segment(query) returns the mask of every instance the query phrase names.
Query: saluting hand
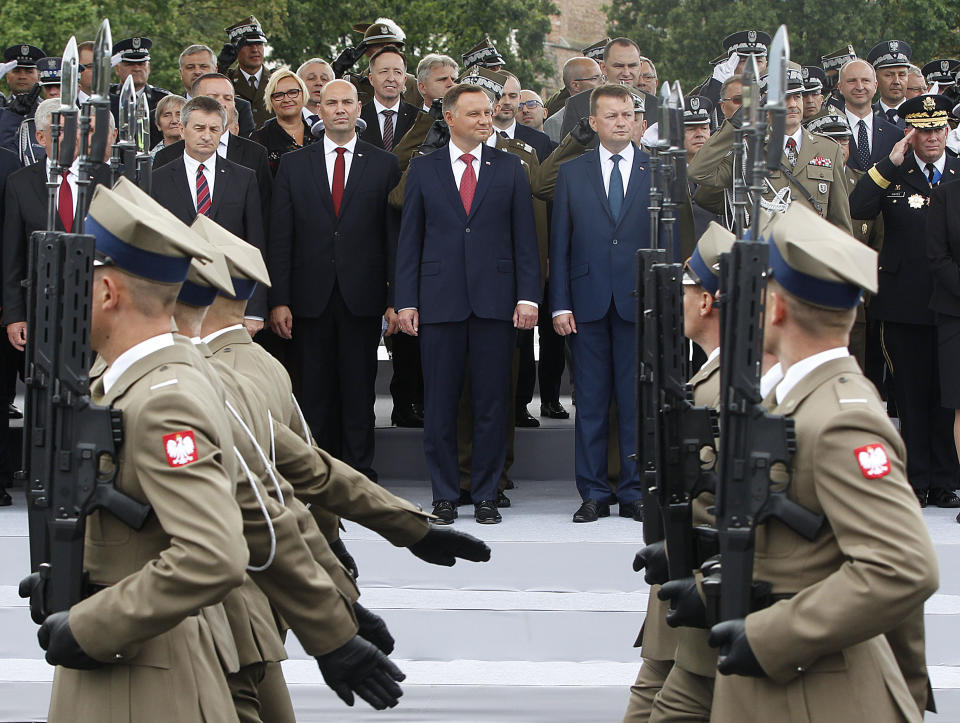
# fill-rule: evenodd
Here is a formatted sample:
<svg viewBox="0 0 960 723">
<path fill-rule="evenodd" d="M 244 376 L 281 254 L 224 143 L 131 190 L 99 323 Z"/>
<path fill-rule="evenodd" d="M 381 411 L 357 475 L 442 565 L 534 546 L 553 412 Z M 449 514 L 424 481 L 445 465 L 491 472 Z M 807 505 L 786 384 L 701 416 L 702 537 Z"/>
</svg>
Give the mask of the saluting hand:
<svg viewBox="0 0 960 723">
<path fill-rule="evenodd" d="M 903 162 L 906 153 L 911 147 L 911 140 L 917 130 L 911 126 L 907 131 L 902 139 L 895 144 L 889 155 L 890 161 L 896 166 L 900 166 Z"/>
</svg>

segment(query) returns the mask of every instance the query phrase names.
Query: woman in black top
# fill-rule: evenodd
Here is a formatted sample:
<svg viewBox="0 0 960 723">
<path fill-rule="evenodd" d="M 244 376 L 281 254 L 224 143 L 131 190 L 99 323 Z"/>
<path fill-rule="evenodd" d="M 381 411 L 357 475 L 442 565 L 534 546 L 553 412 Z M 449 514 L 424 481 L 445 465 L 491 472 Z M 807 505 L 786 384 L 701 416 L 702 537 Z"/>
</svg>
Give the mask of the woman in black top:
<svg viewBox="0 0 960 723">
<path fill-rule="evenodd" d="M 305 82 L 288 68 L 280 68 L 270 76 L 264 95 L 264 104 L 275 113 L 275 117 L 267 120 L 262 127 L 252 133 L 251 139 L 261 144 L 267 149 L 271 172 L 275 177 L 282 154 L 305 147 L 316 140 L 302 114 L 308 94 Z"/>
</svg>

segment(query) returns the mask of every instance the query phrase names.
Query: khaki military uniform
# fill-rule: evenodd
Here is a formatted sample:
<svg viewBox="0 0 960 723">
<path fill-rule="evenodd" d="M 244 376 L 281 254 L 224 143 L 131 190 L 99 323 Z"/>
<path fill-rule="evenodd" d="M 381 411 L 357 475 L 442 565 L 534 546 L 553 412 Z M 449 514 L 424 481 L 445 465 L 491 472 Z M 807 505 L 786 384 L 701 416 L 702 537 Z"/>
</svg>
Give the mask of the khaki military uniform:
<svg viewBox="0 0 960 723">
<path fill-rule="evenodd" d="M 879 253 L 882 247 L 883 239 L 883 217 L 881 215 L 873 219 L 852 219 L 853 235 L 860 241 Z M 866 331 L 867 323 L 865 309 L 868 302 L 868 295 L 865 295 L 864 301 L 859 305 L 855 321 L 850 336 L 850 351 L 856 357 L 861 368 L 865 368 L 866 352 Z M 865 172 L 844 166 L 848 191 L 852 191 L 856 184 Z"/>
<path fill-rule="evenodd" d="M 828 138 L 810 133 L 804 127 L 797 161 L 791 172 L 796 179 L 796 184 L 781 170 L 770 172 L 769 182 L 776 191 L 789 187 L 792 200 L 809 206 L 835 225 L 853 235 L 842 153 L 838 143 Z M 733 152 L 734 128 L 729 121 L 723 124 L 718 132 L 711 136 L 690 162 L 688 169 L 688 178 L 699 186 L 693 198 L 701 207 L 718 214 L 723 214 L 722 205 L 718 208 L 715 189 L 733 189 Z M 807 200 L 797 183 L 820 205 L 819 210 Z M 763 196 L 766 201 L 771 201 L 774 197 L 768 186 Z M 781 153 L 781 164 L 790 168 L 785 155 Z"/>
<path fill-rule="evenodd" d="M 56 669 L 48 720 L 69 722 L 138 721 L 232 722 L 237 720 L 210 625 L 199 609 L 215 604 L 241 583 L 249 554 L 243 542 L 241 514 L 233 500 L 235 464 L 219 451 L 233 445 L 231 430 L 222 417 L 209 413 L 223 405 L 223 399 L 194 367 L 182 347 L 174 345 L 152 352 L 129 367 L 105 395 L 101 378 L 91 388 L 93 401 L 122 411 L 124 437 L 117 462 L 116 489 L 154 508 L 141 530 L 133 530 L 108 513 L 97 510 L 87 520 L 84 560 L 92 584 L 106 587 L 73 606 L 69 618 L 71 629 L 85 653 L 109 665 L 93 670 Z"/>
<path fill-rule="evenodd" d="M 229 68 L 225 74 L 233 83 L 236 95 L 241 97 L 251 103 L 255 127 L 260 128 L 266 120 L 275 116 L 269 101 L 265 102 L 265 89 L 272 71 L 264 65 L 261 76 L 255 89 L 249 84 L 239 67 Z"/>
<path fill-rule="evenodd" d="M 570 97 L 570 93 L 566 85 L 552 94 L 545 103 L 545 107 L 548 113 L 548 117 L 554 114 L 565 107 L 566 100 Z"/>
<path fill-rule="evenodd" d="M 674 665 L 655 699 L 649 721 L 660 723 L 686 721 L 691 723 L 709 720 L 713 694 L 714 680 L 716 674 L 717 652 L 707 644 L 709 631 L 697 628 L 683 627 L 677 629 L 678 639 Z M 720 359 L 718 355 L 705 364 L 689 381 L 693 389 L 694 405 L 720 408 Z M 715 517 L 707 511 L 715 504 L 715 494 L 707 492 L 700 495 L 693 501 L 693 526 L 715 526 Z"/>
<path fill-rule="evenodd" d="M 795 420 L 797 444 L 787 496 L 827 519 L 816 540 L 809 542 L 775 520 L 758 527 L 754 577 L 771 582 L 774 594 L 794 595 L 746 617 L 746 632 L 751 648 L 768 677 L 717 676 L 712 720 L 718 721 L 766 720 L 789 721 L 920 721 L 922 716 L 906 685 L 884 633 L 904 623 L 938 587 L 936 555 L 905 473 L 903 442 L 891 424 L 874 389 L 851 357 L 825 362 L 802 379 L 772 411 Z"/>
<path fill-rule="evenodd" d="M 401 174 L 405 171 L 411 159 L 418 155 L 419 148 L 426 138 L 428 132 L 437 120 L 428 113 L 422 111 L 416 114 L 414 123 L 394 145 L 392 152 L 397 156 Z M 402 206 L 402 196 L 400 206 Z"/>
</svg>

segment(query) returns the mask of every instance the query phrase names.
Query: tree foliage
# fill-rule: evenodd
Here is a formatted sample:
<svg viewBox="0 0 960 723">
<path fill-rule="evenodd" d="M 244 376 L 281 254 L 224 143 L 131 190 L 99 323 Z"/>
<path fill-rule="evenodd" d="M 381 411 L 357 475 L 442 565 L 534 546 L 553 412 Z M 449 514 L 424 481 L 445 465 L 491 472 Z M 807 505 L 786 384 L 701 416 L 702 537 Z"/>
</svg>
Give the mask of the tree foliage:
<svg viewBox="0 0 960 723">
<path fill-rule="evenodd" d="M 908 42 L 913 49 L 913 61 L 919 65 L 939 57 L 957 57 L 960 52 L 960 0 L 760 0 L 679 0 L 670 4 L 658 0 L 625 0 L 622 4 L 606 7 L 611 35 L 631 37 L 637 41 L 643 53 L 654 59 L 661 80 L 679 79 L 684 88 L 692 88 L 711 74 L 709 61 L 724 52 L 720 41 L 728 34 L 745 29 L 761 29 L 773 34 L 780 24 L 787 24 L 791 48 L 791 59 L 803 65 L 820 65 L 820 57 L 851 43 L 860 57 L 865 57 L 872 46 L 883 40 L 896 39 Z"/>
<path fill-rule="evenodd" d="M 176 91 L 181 91 L 176 58 L 186 45 L 203 42 L 218 52 L 226 40 L 224 29 L 254 12 L 270 41 L 268 63 L 296 67 L 305 59 L 316 56 L 332 60 L 345 45 L 358 42 L 361 36 L 350 29 L 355 22 L 371 22 L 382 16 L 392 17 L 406 32 L 408 61 L 412 72 L 420 58 L 430 51 L 451 54 L 459 63 L 460 55 L 489 34 L 511 70 L 517 73 L 523 83 L 531 83 L 537 75 L 549 70 L 543 54 L 544 38 L 550 30 L 549 14 L 558 12 L 552 0 L 426 0 L 373 2 L 369 0 L 345 0 L 335 3 L 318 0 L 262 0 L 247 6 L 210 0 L 138 0 L 132 3 L 127 0 L 58 0 L 54 3 L 7 2 L 0 4 L 0 49 L 23 42 L 37 45 L 51 55 L 60 55 L 70 35 L 76 35 L 78 42 L 93 39 L 102 17 L 109 17 L 114 41 L 139 34 L 153 39 L 150 83 Z"/>
</svg>

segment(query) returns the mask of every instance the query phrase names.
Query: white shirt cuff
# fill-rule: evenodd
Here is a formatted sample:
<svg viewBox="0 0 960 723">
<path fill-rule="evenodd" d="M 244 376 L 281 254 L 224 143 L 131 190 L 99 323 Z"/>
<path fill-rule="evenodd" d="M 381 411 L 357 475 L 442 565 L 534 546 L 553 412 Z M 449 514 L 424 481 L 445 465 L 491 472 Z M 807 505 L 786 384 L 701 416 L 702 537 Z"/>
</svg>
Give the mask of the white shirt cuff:
<svg viewBox="0 0 960 723">
<path fill-rule="evenodd" d="M 517 302 L 519 306 L 519 304 L 523 304 L 531 306 L 535 308 L 539 308 L 539 305 L 536 303 L 531 301 L 521 300 L 520 300 Z"/>
<path fill-rule="evenodd" d="M 404 308 L 397 310 L 396 309 L 397 313 L 399 313 L 406 310 L 412 310 L 416 311 L 418 307 L 404 307 Z"/>
<path fill-rule="evenodd" d="M 573 314 L 572 310 L 557 310 L 559 311 L 554 311 L 551 318 L 555 318 L 560 315 L 567 314 Z"/>
<path fill-rule="evenodd" d="M 244 319 L 259 321 L 263 322 L 265 318 L 258 316 L 244 316 Z"/>
</svg>

